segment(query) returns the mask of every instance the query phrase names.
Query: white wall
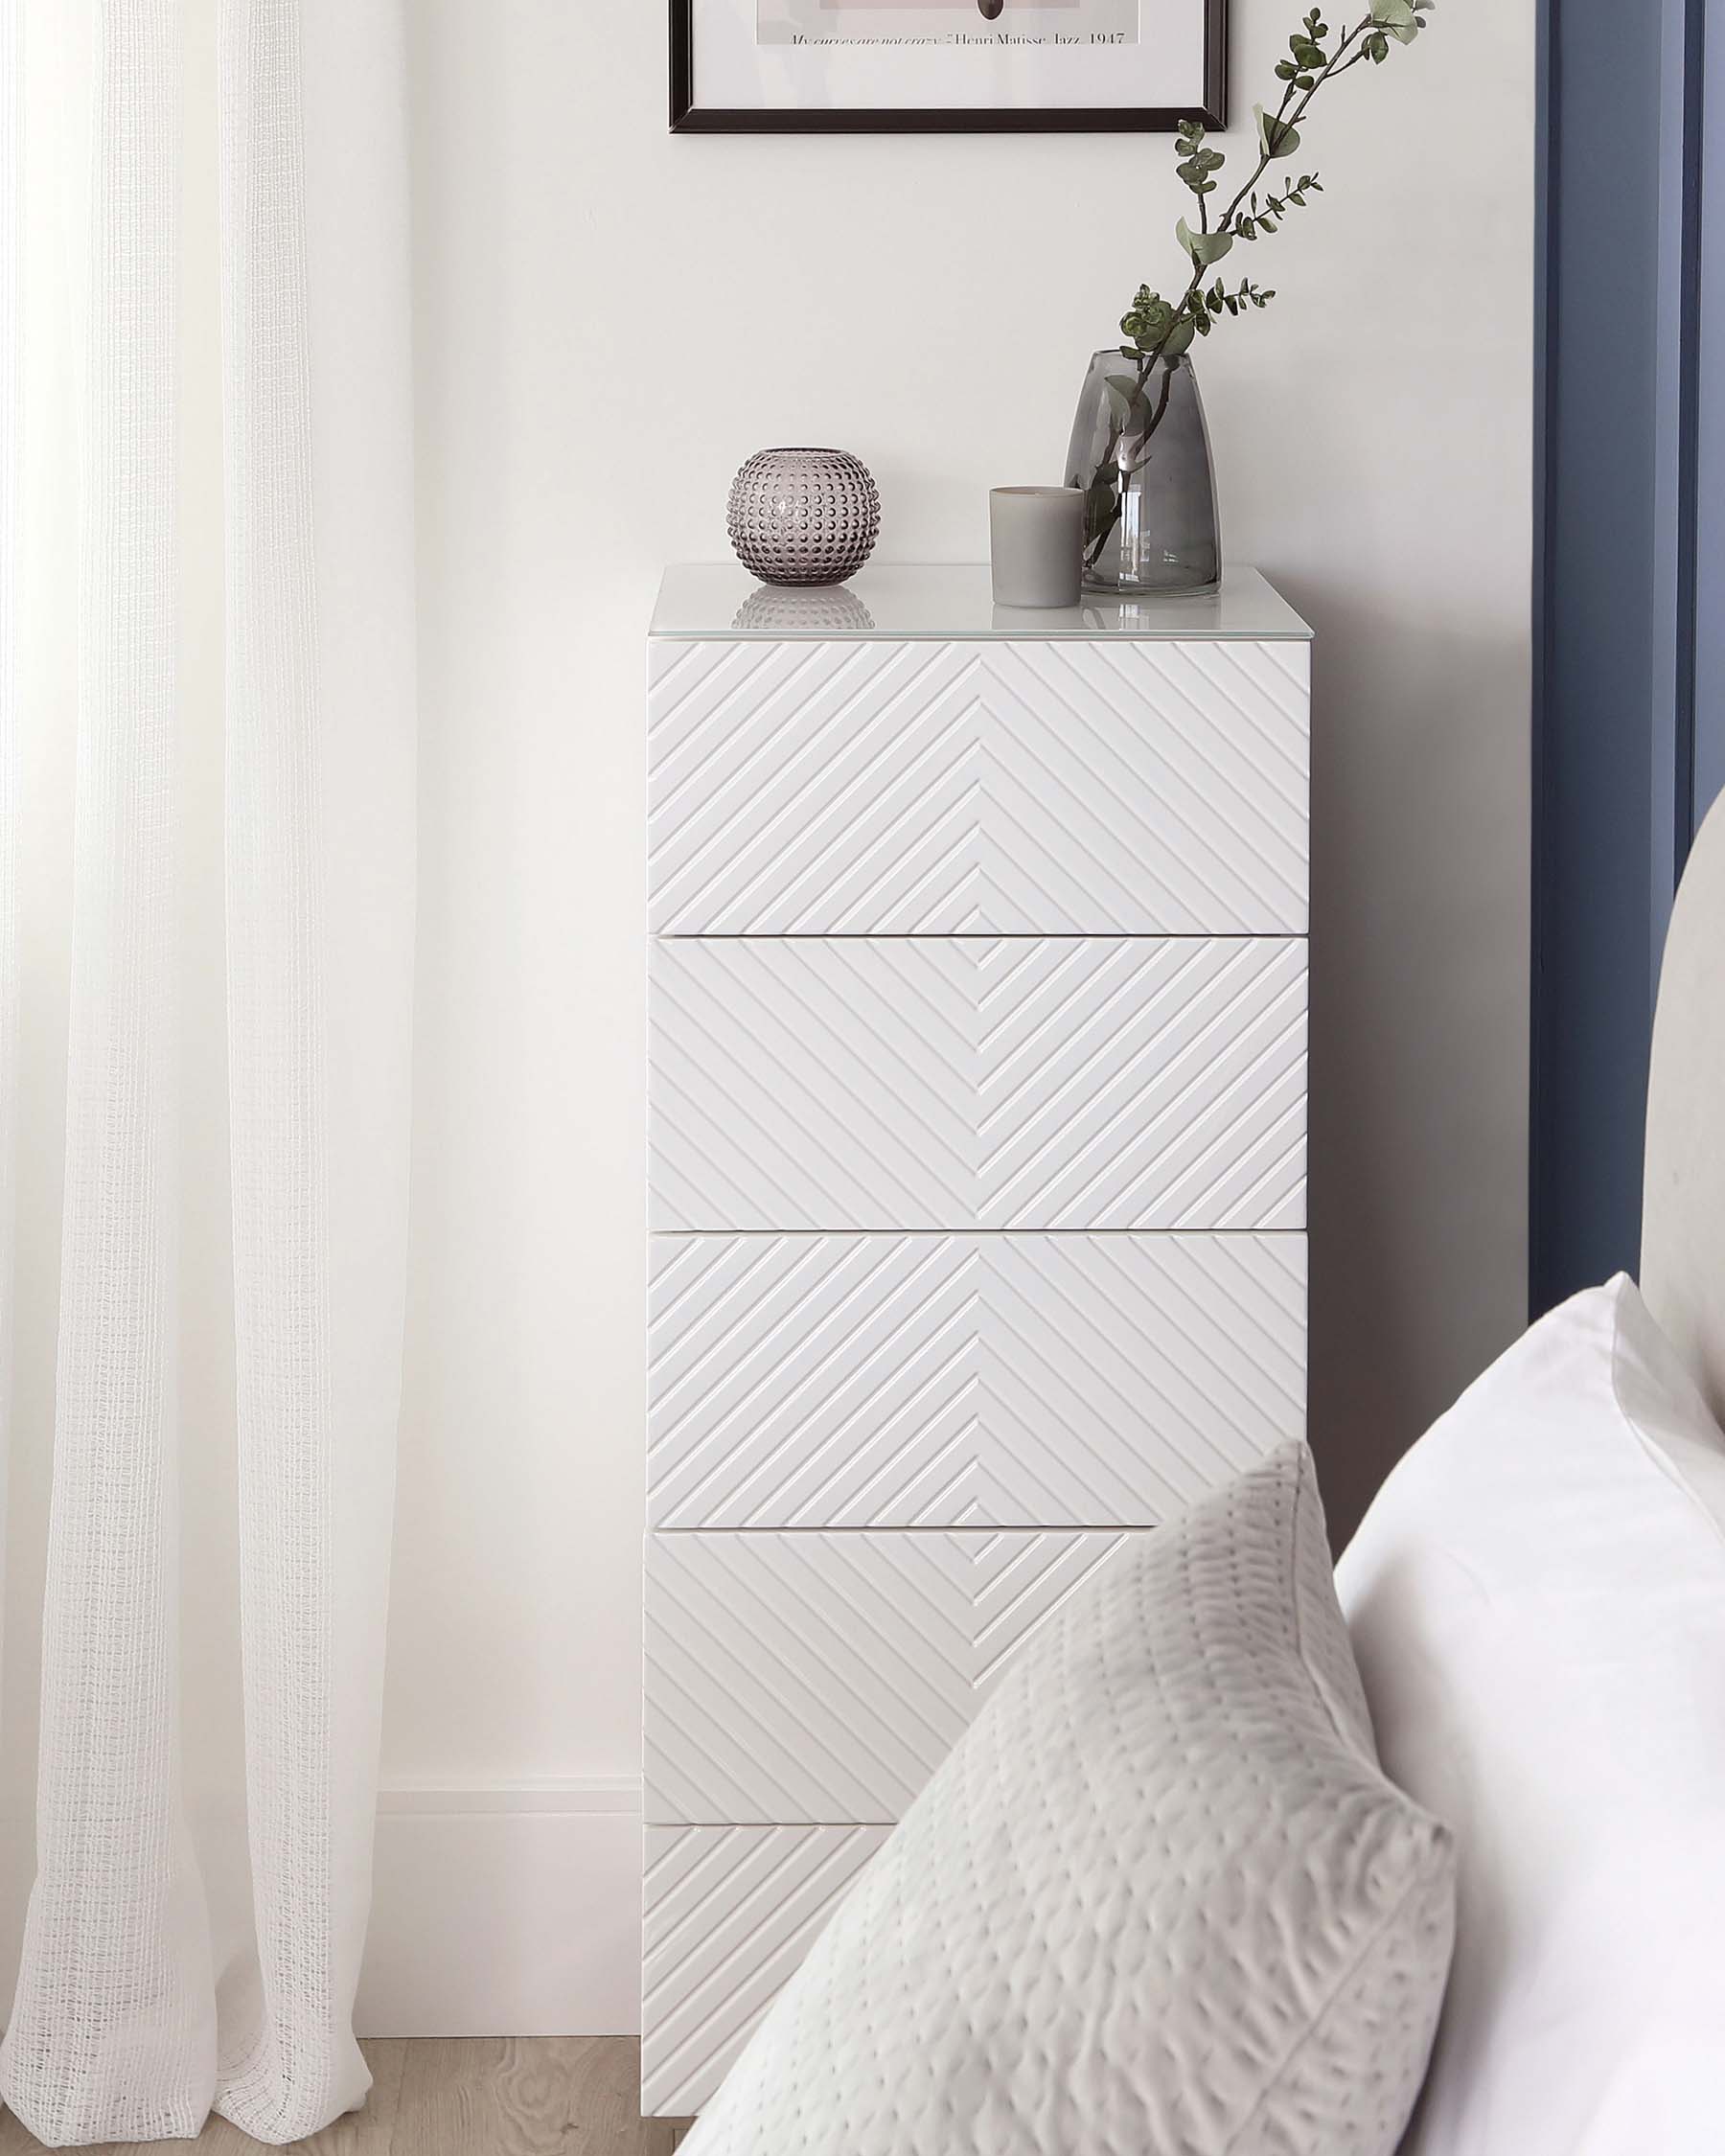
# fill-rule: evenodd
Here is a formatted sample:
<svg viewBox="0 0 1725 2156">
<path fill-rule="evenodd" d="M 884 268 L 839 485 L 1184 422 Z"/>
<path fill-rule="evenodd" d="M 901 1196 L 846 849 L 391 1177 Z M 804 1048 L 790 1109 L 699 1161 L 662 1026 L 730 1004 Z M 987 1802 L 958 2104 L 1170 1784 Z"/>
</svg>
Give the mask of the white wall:
<svg viewBox="0 0 1725 2156">
<path fill-rule="evenodd" d="M 662 562 L 724 555 L 723 500 L 734 466 L 766 443 L 830 439 L 865 457 L 885 496 L 884 560 L 979 559 L 989 484 L 1057 477 L 1079 379 L 1140 279 L 1177 279 L 1172 145 L 1150 137 L 670 139 L 662 9 L 567 0 L 413 0 L 425 713 L 416 1253 L 376 1933 L 365 2009 L 375 2027 L 621 2028 L 631 2011 L 642 1416 L 642 634 Z M 1249 264 L 1280 293 L 1269 314 L 1227 326 L 1200 354 L 1232 558 L 1266 569 L 1318 626 L 1315 960 L 1315 1436 L 1336 1510 L 1350 1518 L 1383 1468 L 1522 1321 L 1524 1256 L 1533 0 L 1453 0 L 1417 49 L 1340 83 L 1306 133 L 1328 192 Z M 1234 107 L 1247 121 L 1300 5 L 1235 0 Z"/>
</svg>

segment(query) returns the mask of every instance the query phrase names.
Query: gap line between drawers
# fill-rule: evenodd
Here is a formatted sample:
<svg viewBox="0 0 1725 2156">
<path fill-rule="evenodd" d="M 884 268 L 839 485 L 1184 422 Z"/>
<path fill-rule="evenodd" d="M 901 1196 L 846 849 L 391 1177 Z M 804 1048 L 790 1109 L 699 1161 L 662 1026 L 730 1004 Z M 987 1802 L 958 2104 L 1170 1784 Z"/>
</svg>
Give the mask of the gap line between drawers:
<svg viewBox="0 0 1725 2156">
<path fill-rule="evenodd" d="M 1265 929 L 1172 930 L 1168 929 L 1083 931 L 1060 929 L 944 932 L 940 931 L 825 931 L 821 930 L 710 931 L 649 931 L 649 943 L 689 943 L 725 941 L 770 942 L 907 941 L 951 943 L 1014 941 L 1026 942 L 1239 942 L 1311 943 L 1310 930 L 1282 929 Z"/>
<path fill-rule="evenodd" d="M 806 1830 L 846 1831 L 859 1827 L 891 1830 L 900 1823 L 894 1820 L 796 1821 L 771 1820 L 715 1821 L 703 1820 L 642 1820 L 643 1828 L 668 1832 L 701 1829 L 728 1832 L 737 1829 L 768 1831 L 790 1830 Z"/>
<path fill-rule="evenodd" d="M 750 1236 L 887 1237 L 898 1239 L 912 1236 L 1081 1237 L 1115 1236 L 1162 1241 L 1200 1241 L 1234 1237 L 1264 1241 L 1307 1239 L 1309 1228 L 1265 1228 L 1234 1227 L 1168 1229 L 1099 1227 L 986 1227 L 964 1226 L 948 1227 L 711 1227 L 680 1228 L 648 1228 L 649 1237 L 675 1239 Z"/>
<path fill-rule="evenodd" d="M 708 1526 L 648 1526 L 646 1532 L 653 1537 L 678 1537 L 700 1535 L 724 1538 L 769 1536 L 842 1536 L 866 1534 L 884 1536 L 1040 1534 L 1078 1535 L 1138 1535 L 1163 1532 L 1164 1522 L 1142 1521 L 1135 1523 L 1075 1524 L 970 1522 L 949 1525 L 895 1525 L 888 1524 L 796 1527 L 789 1526 L 714 1527 Z M 1214 1491 L 1207 1491 L 1190 1501 L 1195 1504 Z"/>
</svg>

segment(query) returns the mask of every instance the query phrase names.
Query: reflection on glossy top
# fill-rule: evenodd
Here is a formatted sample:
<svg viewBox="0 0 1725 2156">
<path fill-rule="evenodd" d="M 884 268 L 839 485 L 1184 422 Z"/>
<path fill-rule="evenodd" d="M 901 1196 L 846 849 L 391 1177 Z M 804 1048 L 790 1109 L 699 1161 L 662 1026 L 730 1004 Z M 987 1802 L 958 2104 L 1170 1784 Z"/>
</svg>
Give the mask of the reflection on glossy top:
<svg viewBox="0 0 1725 2156">
<path fill-rule="evenodd" d="M 733 616 L 729 626 L 733 633 L 770 635 L 775 639 L 804 635 L 821 639 L 872 635 L 878 627 L 867 606 L 848 586 L 794 587 L 757 585 Z"/>
<path fill-rule="evenodd" d="M 1088 593 L 1076 608 L 998 608 L 993 604 L 989 570 L 985 564 L 912 566 L 871 564 L 845 585 L 804 589 L 762 586 L 737 563 L 673 565 L 664 576 L 650 632 L 658 639 L 692 640 L 714 638 L 938 640 L 1000 638 L 1304 640 L 1313 632 L 1264 578 L 1254 569 L 1229 568 L 1217 592 L 1201 597 L 1177 595 L 1118 601 Z"/>
</svg>

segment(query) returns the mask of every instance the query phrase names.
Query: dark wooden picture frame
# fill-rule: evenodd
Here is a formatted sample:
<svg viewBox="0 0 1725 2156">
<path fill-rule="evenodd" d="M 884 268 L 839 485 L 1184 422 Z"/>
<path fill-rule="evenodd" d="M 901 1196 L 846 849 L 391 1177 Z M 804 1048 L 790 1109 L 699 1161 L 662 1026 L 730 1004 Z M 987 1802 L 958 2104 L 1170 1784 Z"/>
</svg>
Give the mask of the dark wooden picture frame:
<svg viewBox="0 0 1725 2156">
<path fill-rule="evenodd" d="M 670 123 L 673 133 L 738 134 L 951 132 L 1172 132 L 1184 119 L 1197 118 L 1213 130 L 1226 126 L 1229 0 L 1204 0 L 1205 47 L 1203 103 L 1198 106 L 1080 107 L 942 109 L 916 107 L 836 110 L 777 108 L 704 109 L 694 103 L 693 0 L 670 0 Z"/>
</svg>

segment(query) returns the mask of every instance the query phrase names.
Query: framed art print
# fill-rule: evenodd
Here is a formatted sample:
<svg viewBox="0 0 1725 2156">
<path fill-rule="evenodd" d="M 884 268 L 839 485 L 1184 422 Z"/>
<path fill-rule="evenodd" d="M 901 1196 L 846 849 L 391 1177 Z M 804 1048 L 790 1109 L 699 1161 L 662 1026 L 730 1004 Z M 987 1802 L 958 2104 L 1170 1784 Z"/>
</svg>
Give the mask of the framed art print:
<svg viewBox="0 0 1725 2156">
<path fill-rule="evenodd" d="M 1186 116 L 1217 128 L 1225 124 L 1227 0 L 671 0 L 672 127 L 688 132 L 1172 130 Z"/>
</svg>

